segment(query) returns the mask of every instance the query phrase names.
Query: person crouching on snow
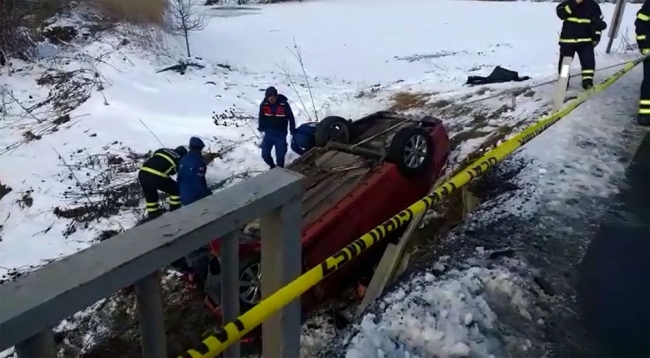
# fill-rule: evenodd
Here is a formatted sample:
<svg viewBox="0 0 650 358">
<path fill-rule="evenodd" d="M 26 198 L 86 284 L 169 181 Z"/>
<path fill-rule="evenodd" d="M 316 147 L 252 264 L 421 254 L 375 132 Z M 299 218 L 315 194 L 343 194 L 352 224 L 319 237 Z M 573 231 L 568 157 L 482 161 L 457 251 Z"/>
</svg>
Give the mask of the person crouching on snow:
<svg viewBox="0 0 650 358">
<path fill-rule="evenodd" d="M 287 150 L 287 126 L 292 136 L 296 128 L 294 116 L 285 96 L 278 93 L 275 87 L 271 86 L 265 90 L 265 97 L 260 105 L 258 129 L 263 135 L 261 146 L 261 152 L 262 158 L 267 165 L 272 169 L 277 166 L 284 167 Z M 276 159 L 277 163 L 272 159 L 271 150 L 275 148 Z"/>
<path fill-rule="evenodd" d="M 208 188 L 205 176 L 207 167 L 202 154 L 205 144 L 200 138 L 192 137 L 189 142 L 189 151 L 180 161 L 178 173 L 178 181 L 180 192 L 180 199 L 183 206 L 189 205 L 206 197 L 211 195 L 212 191 Z M 185 275 L 186 279 L 191 286 L 202 291 L 206 277 L 194 268 L 197 267 L 203 267 L 199 264 L 204 256 L 205 247 L 192 252 L 187 255 L 176 260 L 170 265 Z"/>
<path fill-rule="evenodd" d="M 158 190 L 168 194 L 169 211 L 173 211 L 181 207 L 178 183 L 171 177 L 177 173 L 177 168 L 182 158 L 188 153 L 184 147 L 180 146 L 175 149 L 163 148 L 156 150 L 151 157 L 144 162 L 138 173 L 138 179 L 145 198 L 146 204 L 147 220 L 152 220 L 162 215 L 163 211 L 158 202 L 159 199 Z"/>
<path fill-rule="evenodd" d="M 305 153 L 310 149 L 314 147 L 315 143 L 315 135 L 318 122 L 308 122 L 301 125 L 296 129 L 292 135 L 291 148 L 296 154 L 301 155 Z"/>
<path fill-rule="evenodd" d="M 181 159 L 178 174 L 178 181 L 180 192 L 180 201 L 184 207 L 194 202 L 211 195 L 212 191 L 208 188 L 205 176 L 207 167 L 201 152 L 205 146 L 204 142 L 200 138 L 192 137 L 189 142 L 189 152 Z"/>
</svg>

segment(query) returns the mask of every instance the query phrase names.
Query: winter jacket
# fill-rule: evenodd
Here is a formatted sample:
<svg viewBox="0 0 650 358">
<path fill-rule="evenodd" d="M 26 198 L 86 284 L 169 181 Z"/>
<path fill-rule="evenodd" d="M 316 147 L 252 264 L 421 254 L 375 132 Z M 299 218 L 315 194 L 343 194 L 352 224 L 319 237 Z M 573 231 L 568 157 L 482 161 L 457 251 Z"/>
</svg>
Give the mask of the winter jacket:
<svg viewBox="0 0 650 358">
<path fill-rule="evenodd" d="M 566 0 L 557 5 L 556 10 L 557 15 L 563 22 L 562 28 L 559 41 L 560 44 L 576 44 L 591 43 L 595 44 L 600 41 L 602 32 L 607 27 L 599 5 L 593 0 L 583 0 L 580 4 L 574 0 Z"/>
<path fill-rule="evenodd" d="M 280 93 L 276 98 L 276 102 L 272 104 L 266 99 L 260 104 L 258 129 L 262 132 L 271 132 L 287 136 L 287 127 L 289 127 L 289 132 L 294 133 L 296 126 L 294 116 L 285 96 Z"/>
<path fill-rule="evenodd" d="M 304 154 L 307 151 L 313 147 L 315 142 L 315 134 L 318 122 L 309 122 L 301 125 L 296 129 L 292 136 L 291 148 L 295 152 L 300 155 Z"/>
<path fill-rule="evenodd" d="M 635 24 L 636 41 L 637 41 L 639 49 L 643 54 L 650 54 L 650 0 L 646 0 L 639 11 L 637 13 Z"/>
<path fill-rule="evenodd" d="M 198 150 L 190 150 L 188 154 L 182 158 L 179 168 L 178 177 L 178 181 L 180 192 L 181 202 L 183 206 L 188 205 L 212 194 L 211 190 L 208 188 L 205 177 L 206 169 L 206 165 L 200 151 Z"/>
<path fill-rule="evenodd" d="M 176 150 L 167 148 L 162 148 L 157 150 L 156 150 L 150 158 L 144 162 L 140 170 L 156 175 L 167 178 L 177 173 L 177 168 L 180 161 L 186 152 L 181 152 L 178 147 Z"/>
</svg>

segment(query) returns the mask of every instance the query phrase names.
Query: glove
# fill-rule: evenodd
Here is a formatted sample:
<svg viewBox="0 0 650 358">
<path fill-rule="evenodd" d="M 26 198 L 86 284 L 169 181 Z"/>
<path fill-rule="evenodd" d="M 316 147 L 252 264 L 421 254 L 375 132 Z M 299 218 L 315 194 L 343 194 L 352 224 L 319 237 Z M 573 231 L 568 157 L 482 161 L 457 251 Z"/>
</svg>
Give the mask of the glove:
<svg viewBox="0 0 650 358">
<path fill-rule="evenodd" d="M 643 48 L 645 49 L 641 49 L 641 53 L 644 55 L 650 55 L 650 48 Z"/>
</svg>

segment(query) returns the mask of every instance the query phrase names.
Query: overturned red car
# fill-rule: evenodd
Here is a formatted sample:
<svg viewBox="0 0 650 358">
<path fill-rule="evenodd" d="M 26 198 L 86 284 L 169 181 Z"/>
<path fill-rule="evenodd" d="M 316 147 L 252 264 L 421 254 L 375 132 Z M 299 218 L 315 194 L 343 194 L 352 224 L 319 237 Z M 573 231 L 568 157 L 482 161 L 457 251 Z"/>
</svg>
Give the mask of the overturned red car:
<svg viewBox="0 0 650 358">
<path fill-rule="evenodd" d="M 427 194 L 438 178 L 446 164 L 450 149 L 448 134 L 440 119 L 428 116 L 417 120 L 390 112 L 379 112 L 354 121 L 334 116 L 319 121 L 316 131 L 315 146 L 286 168 L 306 176 L 303 200 L 302 254 L 303 270 L 312 268 Z M 251 222 L 243 227 L 240 234 L 240 293 L 240 306 L 243 313 L 261 300 L 260 279 L 260 244 L 259 223 Z M 216 315 L 220 317 L 220 240 L 215 240 L 201 254 L 193 256 L 188 262 L 193 271 L 192 280 L 197 288 L 205 294 L 206 302 Z M 341 292 L 352 273 L 369 266 L 368 259 L 385 248 L 390 238 L 370 248 L 302 296 L 303 310 L 311 310 L 333 293 Z M 399 230 L 392 235 L 400 235 Z"/>
</svg>

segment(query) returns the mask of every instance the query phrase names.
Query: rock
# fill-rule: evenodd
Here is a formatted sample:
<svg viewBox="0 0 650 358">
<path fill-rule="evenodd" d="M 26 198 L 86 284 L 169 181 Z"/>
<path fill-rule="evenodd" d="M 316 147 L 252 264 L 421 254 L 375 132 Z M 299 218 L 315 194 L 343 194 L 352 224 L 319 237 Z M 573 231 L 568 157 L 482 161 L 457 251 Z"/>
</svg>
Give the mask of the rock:
<svg viewBox="0 0 650 358">
<path fill-rule="evenodd" d="M 505 249 L 503 250 L 495 251 L 491 253 L 490 254 L 488 258 L 493 260 L 497 259 L 501 257 L 513 257 L 516 253 L 514 249 Z"/>
<path fill-rule="evenodd" d="M 541 277 L 537 276 L 538 277 L 534 277 L 534 282 L 541 288 L 543 292 L 550 296 L 556 295 L 552 286 L 548 281 Z"/>
</svg>

